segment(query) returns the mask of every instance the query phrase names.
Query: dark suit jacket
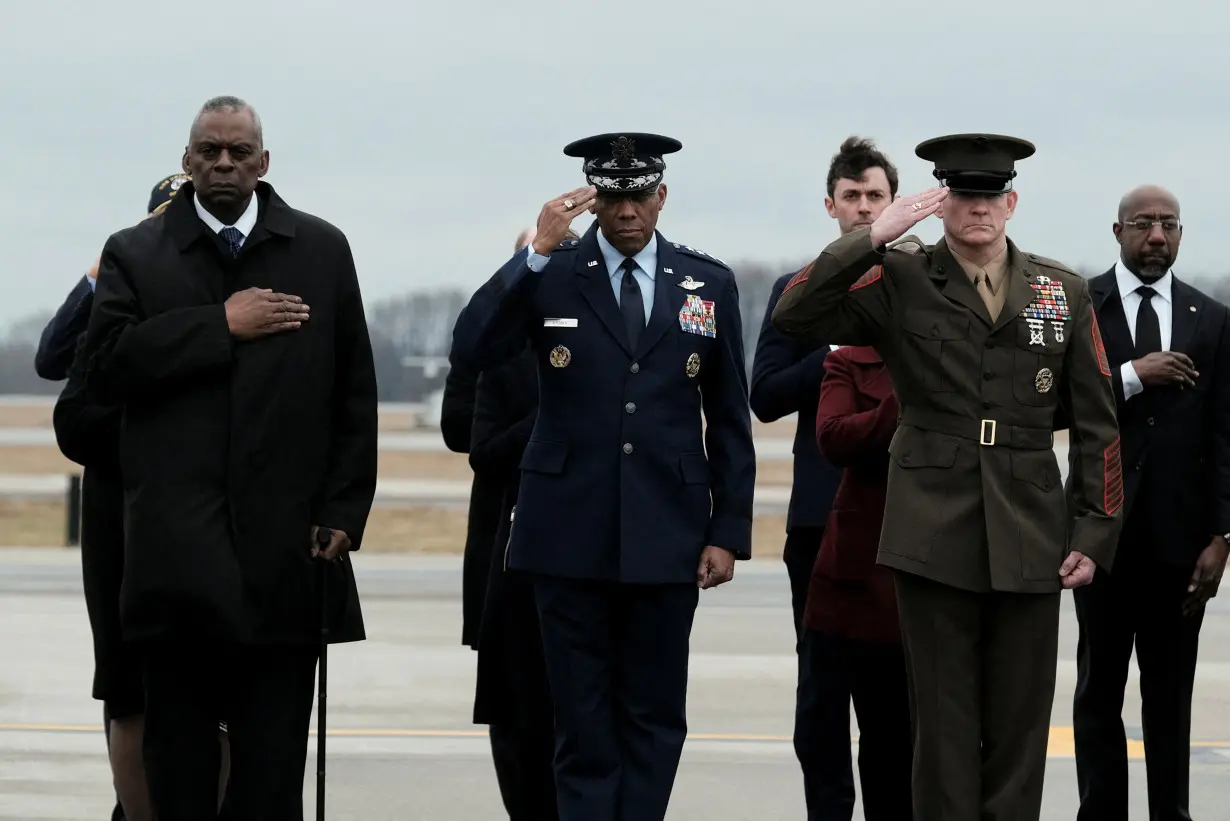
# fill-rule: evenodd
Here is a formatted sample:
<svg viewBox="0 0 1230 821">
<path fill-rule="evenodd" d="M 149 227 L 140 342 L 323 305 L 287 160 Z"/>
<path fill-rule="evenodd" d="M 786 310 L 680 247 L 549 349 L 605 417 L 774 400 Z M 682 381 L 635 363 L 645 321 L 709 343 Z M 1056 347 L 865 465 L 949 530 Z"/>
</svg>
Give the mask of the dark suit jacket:
<svg viewBox="0 0 1230 821">
<path fill-rule="evenodd" d="M 1173 279 L 1171 350 L 1188 354 L 1199 374 L 1194 388 L 1164 387 L 1148 388 L 1125 401 L 1120 366 L 1136 357 L 1113 269 L 1090 280 L 1090 290 L 1111 369 L 1122 442 L 1125 517 L 1147 499 L 1147 524 L 1152 530 L 1158 558 L 1190 568 L 1213 535 L 1230 532 L 1230 309 L 1178 278 Z"/>
<path fill-rule="evenodd" d="M 812 575 L 805 615 L 807 628 L 850 638 L 878 642 L 900 642 L 900 632 L 892 570 L 876 563 L 886 498 L 890 443 L 897 428 L 898 406 L 889 375 L 879 355 L 870 347 L 843 347 L 829 354 L 816 419 L 816 439 L 821 453 L 833 464 L 844 468 Z"/>
<path fill-rule="evenodd" d="M 477 650 L 493 543 L 499 523 L 502 490 L 500 479 L 486 470 L 474 468 L 469 500 L 467 527 L 463 556 L 462 603 L 462 644 Z M 470 453 L 476 398 L 476 386 L 480 373 L 450 354 L 450 368 L 446 377 L 441 412 L 441 432 L 446 445 L 453 452 Z"/>
<path fill-rule="evenodd" d="M 519 464 L 534 428 L 538 403 L 537 369 L 533 352 L 527 349 L 521 356 L 493 370 L 482 372 L 477 385 L 470 463 L 475 471 L 496 481 L 501 503 L 496 531 L 488 551 L 489 567 L 479 633 L 475 712 L 476 723 L 496 723 L 514 718 L 518 702 L 511 694 L 531 687 L 549 691 L 531 579 L 506 566 L 513 510 L 517 500 L 520 477 Z"/>
<path fill-rule="evenodd" d="M 774 283 L 762 322 L 754 358 L 749 397 L 751 409 L 760 421 L 767 423 L 797 412 L 796 430 L 793 449 L 793 481 L 786 526 L 787 533 L 796 527 L 820 528 L 824 526 L 840 477 L 840 471 L 826 461 L 816 447 L 815 418 L 829 345 L 815 345 L 791 339 L 772 326 L 772 312 L 786 284 L 795 275 L 787 273 Z"/>
<path fill-rule="evenodd" d="M 79 337 L 85 332 L 93 299 L 93 291 L 86 276 L 82 276 L 74 285 L 64 302 L 43 330 L 35 356 L 35 370 L 39 377 L 51 381 L 57 381 L 65 379 L 72 364 Z"/>
<path fill-rule="evenodd" d="M 717 260 L 657 234 L 657 266 L 652 314 L 635 347 L 630 344 L 598 243 L 596 222 L 582 238 L 560 243 L 541 272 L 530 270 L 525 249 L 516 253 L 475 294 L 456 323 L 454 355 L 478 369 L 496 367 L 532 345 L 538 367 L 540 394 L 537 422 L 520 465 L 523 471 L 509 566 L 562 577 L 644 584 L 694 583 L 700 555 L 707 544 L 730 550 L 738 558 L 750 558 L 755 469 L 738 293 L 733 271 Z"/>
<path fill-rule="evenodd" d="M 190 181 L 163 213 L 112 235 L 105 244 L 84 348 L 86 388 L 94 402 L 124 405 L 120 452 L 125 489 L 126 565 L 121 605 L 127 639 L 177 636 L 260 643 L 317 644 L 320 636 L 316 568 L 309 554 L 312 525 L 342 529 L 359 549 L 375 491 L 377 466 L 377 394 L 372 351 L 353 259 L 345 235 L 327 222 L 289 207 L 265 181 L 258 184 L 259 218 L 237 259 L 196 214 Z M 301 329 L 242 342 L 231 336 L 224 303 L 232 294 L 254 286 L 299 295 L 312 311 Z M 348 557 L 330 566 L 330 636 L 337 642 L 364 638 L 363 621 Z"/>
</svg>

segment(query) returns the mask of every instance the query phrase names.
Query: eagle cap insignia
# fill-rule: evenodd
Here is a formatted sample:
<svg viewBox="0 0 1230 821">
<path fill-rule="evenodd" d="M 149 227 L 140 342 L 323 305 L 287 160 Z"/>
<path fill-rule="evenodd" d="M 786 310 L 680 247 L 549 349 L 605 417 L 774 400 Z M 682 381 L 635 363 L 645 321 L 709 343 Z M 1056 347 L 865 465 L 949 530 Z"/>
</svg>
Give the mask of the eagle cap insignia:
<svg viewBox="0 0 1230 821">
<path fill-rule="evenodd" d="M 635 141 L 632 140 L 625 136 L 621 136 L 611 143 L 612 153 L 613 158 L 618 161 L 628 162 L 635 158 L 636 150 Z"/>
</svg>

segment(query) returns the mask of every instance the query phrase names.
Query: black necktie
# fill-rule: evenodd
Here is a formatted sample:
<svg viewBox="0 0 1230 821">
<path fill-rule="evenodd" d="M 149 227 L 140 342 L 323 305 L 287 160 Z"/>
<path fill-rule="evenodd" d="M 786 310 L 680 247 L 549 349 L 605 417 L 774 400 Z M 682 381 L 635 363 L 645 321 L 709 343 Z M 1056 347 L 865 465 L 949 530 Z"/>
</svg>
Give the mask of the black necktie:
<svg viewBox="0 0 1230 821">
<path fill-rule="evenodd" d="M 1140 286 L 1135 290 L 1142 298 L 1136 320 L 1135 343 L 1136 358 L 1142 358 L 1148 354 L 1162 350 L 1160 326 L 1158 317 L 1150 299 L 1156 295 L 1156 291 L 1148 286 Z"/>
<path fill-rule="evenodd" d="M 639 286 L 632 273 L 638 265 L 632 258 L 625 258 L 619 269 L 623 271 L 621 284 L 620 307 L 631 348 L 635 350 L 639 339 L 639 335 L 645 326 L 644 304 Z"/>
</svg>

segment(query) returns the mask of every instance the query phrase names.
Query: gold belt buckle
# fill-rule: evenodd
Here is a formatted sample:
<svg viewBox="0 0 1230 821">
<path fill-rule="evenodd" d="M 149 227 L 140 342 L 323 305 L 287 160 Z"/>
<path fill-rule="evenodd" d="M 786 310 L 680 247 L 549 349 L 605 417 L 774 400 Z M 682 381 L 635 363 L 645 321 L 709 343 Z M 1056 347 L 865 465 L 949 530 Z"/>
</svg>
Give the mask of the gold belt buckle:
<svg viewBox="0 0 1230 821">
<path fill-rule="evenodd" d="M 981 422 L 979 444 L 983 446 L 994 446 L 996 442 L 996 432 L 997 424 L 996 420 L 984 419 Z"/>
</svg>

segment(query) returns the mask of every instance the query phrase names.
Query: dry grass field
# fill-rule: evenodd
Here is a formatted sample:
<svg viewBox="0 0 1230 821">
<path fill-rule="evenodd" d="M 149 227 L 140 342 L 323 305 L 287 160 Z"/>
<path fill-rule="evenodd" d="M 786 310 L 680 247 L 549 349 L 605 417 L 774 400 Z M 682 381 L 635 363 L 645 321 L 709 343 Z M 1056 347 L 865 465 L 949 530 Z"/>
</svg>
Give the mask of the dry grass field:
<svg viewBox="0 0 1230 821">
<path fill-rule="evenodd" d="M 460 552 L 465 537 L 466 515 L 464 508 L 381 506 L 373 509 L 365 549 L 372 552 L 408 551 L 439 554 Z M 0 499 L 0 546 L 35 546 L 60 547 L 66 543 L 64 502 Z M 381 451 L 379 469 L 381 478 L 400 479 L 420 478 L 469 481 L 471 474 L 466 455 L 449 452 L 415 452 Z M 62 456 L 54 446 L 0 446 L 0 473 L 14 475 L 42 475 L 78 472 L 78 467 Z M 754 523 L 754 553 L 760 557 L 779 557 L 784 537 L 784 516 L 759 516 Z M 51 406 L 0 406 L 0 427 L 47 428 L 51 427 Z M 790 461 L 759 461 L 757 468 L 758 486 L 788 486 L 793 479 Z M 756 439 L 793 439 L 796 421 L 792 418 L 769 424 L 753 423 Z M 408 431 L 416 429 L 413 413 L 397 410 L 381 412 L 381 430 Z"/>
</svg>

